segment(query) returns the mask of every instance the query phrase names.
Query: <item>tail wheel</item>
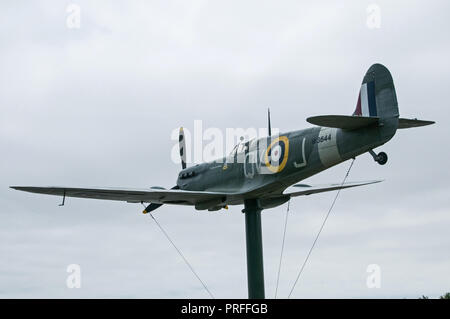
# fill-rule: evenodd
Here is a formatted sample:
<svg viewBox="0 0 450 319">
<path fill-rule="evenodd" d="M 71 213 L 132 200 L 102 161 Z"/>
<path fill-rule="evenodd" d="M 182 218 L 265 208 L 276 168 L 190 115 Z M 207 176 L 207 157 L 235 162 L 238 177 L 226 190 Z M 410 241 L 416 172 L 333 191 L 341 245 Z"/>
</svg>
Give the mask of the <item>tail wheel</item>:
<svg viewBox="0 0 450 319">
<path fill-rule="evenodd" d="M 381 152 L 377 155 L 377 159 L 376 160 L 378 164 L 383 165 L 387 163 L 388 159 L 388 157 L 386 153 L 385 152 Z"/>
</svg>

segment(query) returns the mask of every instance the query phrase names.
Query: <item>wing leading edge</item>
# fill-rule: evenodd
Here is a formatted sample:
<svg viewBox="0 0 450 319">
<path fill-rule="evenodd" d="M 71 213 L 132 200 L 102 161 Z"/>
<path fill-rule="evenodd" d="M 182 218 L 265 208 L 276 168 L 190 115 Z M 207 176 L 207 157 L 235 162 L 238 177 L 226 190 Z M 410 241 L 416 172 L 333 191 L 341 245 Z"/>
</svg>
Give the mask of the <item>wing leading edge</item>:
<svg viewBox="0 0 450 319">
<path fill-rule="evenodd" d="M 199 191 L 169 190 L 161 189 L 126 189 L 104 188 L 80 188 L 58 187 L 42 187 L 20 186 L 11 186 L 12 189 L 28 192 L 42 194 L 81 198 L 108 200 L 124 201 L 136 203 L 143 202 L 149 202 L 159 204 L 169 204 L 192 205 L 202 202 L 223 198 L 233 194 L 215 192 Z"/>
<path fill-rule="evenodd" d="M 342 184 L 338 184 L 318 185 L 314 186 L 303 184 L 296 184 L 287 188 L 283 193 L 283 195 L 288 195 L 292 197 L 300 196 L 304 195 L 308 195 L 342 189 L 355 187 L 367 185 L 381 182 L 383 180 L 373 180 L 375 181 L 354 182 L 350 182 Z"/>
</svg>

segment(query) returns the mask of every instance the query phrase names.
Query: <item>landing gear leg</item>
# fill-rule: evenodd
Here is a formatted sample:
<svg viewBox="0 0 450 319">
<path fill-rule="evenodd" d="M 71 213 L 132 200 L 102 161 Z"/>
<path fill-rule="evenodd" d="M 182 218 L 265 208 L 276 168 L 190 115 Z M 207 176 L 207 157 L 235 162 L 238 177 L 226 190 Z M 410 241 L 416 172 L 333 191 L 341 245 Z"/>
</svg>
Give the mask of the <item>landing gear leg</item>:
<svg viewBox="0 0 450 319">
<path fill-rule="evenodd" d="M 377 163 L 381 165 L 383 165 L 387 163 L 388 159 L 388 157 L 386 153 L 385 152 L 381 152 L 377 154 L 372 150 L 369 151 L 369 152 Z"/>
</svg>

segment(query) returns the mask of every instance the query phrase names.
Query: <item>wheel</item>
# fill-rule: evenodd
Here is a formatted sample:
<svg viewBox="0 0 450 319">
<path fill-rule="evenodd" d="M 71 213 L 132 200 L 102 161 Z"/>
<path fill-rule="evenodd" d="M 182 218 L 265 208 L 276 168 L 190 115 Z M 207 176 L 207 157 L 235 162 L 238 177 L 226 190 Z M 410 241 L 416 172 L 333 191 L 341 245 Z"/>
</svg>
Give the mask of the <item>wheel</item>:
<svg viewBox="0 0 450 319">
<path fill-rule="evenodd" d="M 386 153 L 385 152 L 381 152 L 377 155 L 377 159 L 376 161 L 381 165 L 383 165 L 387 163 L 388 159 L 388 157 Z"/>
</svg>

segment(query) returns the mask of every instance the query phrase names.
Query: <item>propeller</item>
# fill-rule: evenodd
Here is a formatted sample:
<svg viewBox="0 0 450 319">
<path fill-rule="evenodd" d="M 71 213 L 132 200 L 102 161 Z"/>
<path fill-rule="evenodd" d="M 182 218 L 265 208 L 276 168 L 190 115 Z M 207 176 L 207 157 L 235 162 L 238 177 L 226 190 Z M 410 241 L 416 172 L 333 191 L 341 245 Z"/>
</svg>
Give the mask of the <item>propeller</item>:
<svg viewBox="0 0 450 319">
<path fill-rule="evenodd" d="M 181 159 L 182 169 L 185 169 L 186 167 L 186 145 L 184 132 L 183 127 L 180 127 L 179 134 L 179 150 Z"/>
<path fill-rule="evenodd" d="M 270 112 L 270 108 L 268 108 L 268 135 L 270 138 L 271 134 L 271 127 Z"/>
<path fill-rule="evenodd" d="M 186 145 L 184 132 L 183 127 L 180 127 L 179 132 L 179 151 L 181 160 L 182 168 L 183 169 L 187 168 L 186 167 Z M 164 204 L 156 203 L 151 203 L 144 209 L 143 214 L 145 214 L 150 213 L 158 208 Z M 170 189 L 179 189 L 178 185 L 175 186 Z"/>
<path fill-rule="evenodd" d="M 164 204 L 158 203 L 150 203 L 143 211 L 142 213 L 145 214 L 149 213 L 155 210 Z M 179 189 L 179 186 L 177 185 L 171 188 L 172 190 Z M 153 187 L 151 188 L 163 189 L 165 188 L 159 187 Z"/>
<path fill-rule="evenodd" d="M 155 210 L 164 204 L 150 203 L 144 210 L 142 213 L 145 214 L 149 213 L 154 210 Z"/>
</svg>

